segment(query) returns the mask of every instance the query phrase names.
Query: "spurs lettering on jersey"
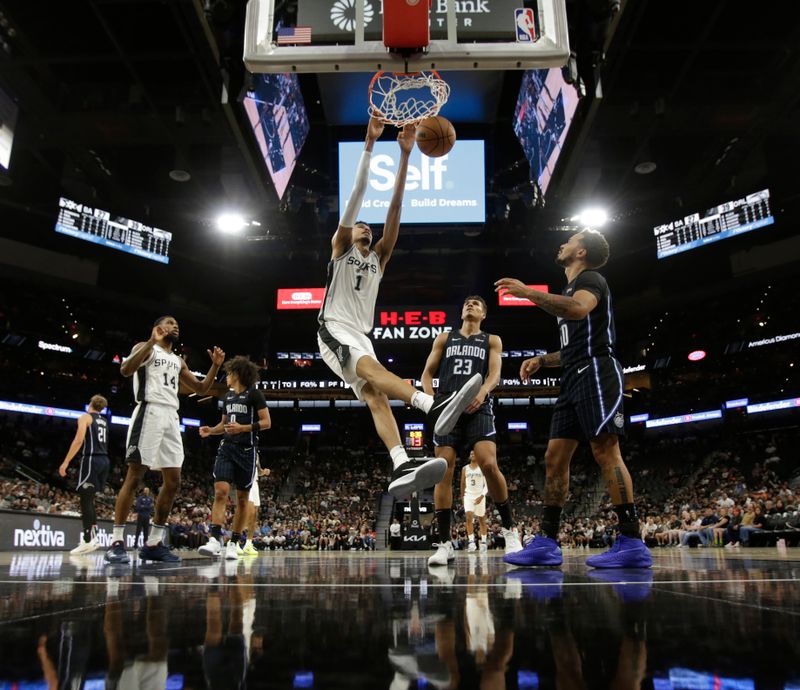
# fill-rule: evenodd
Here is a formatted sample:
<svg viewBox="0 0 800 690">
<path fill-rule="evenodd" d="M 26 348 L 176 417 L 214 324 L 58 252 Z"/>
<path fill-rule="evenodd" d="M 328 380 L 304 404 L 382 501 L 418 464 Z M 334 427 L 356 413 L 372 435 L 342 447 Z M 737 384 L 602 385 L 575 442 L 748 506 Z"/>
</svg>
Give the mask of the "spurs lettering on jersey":
<svg viewBox="0 0 800 690">
<path fill-rule="evenodd" d="M 327 287 L 324 302 L 319 314 L 318 322 L 338 322 L 346 325 L 361 333 L 370 334 L 373 326 L 375 307 L 381 278 L 380 259 L 375 251 L 371 250 L 367 257 L 362 256 L 357 246 L 353 245 L 346 253 L 330 262 L 328 266 Z"/>
<path fill-rule="evenodd" d="M 177 410 L 179 406 L 178 393 L 182 360 L 178 355 L 167 351 L 158 345 L 154 345 L 150 358 L 134 373 L 134 385 L 135 399 L 137 403 L 143 402 L 167 405 Z"/>
</svg>

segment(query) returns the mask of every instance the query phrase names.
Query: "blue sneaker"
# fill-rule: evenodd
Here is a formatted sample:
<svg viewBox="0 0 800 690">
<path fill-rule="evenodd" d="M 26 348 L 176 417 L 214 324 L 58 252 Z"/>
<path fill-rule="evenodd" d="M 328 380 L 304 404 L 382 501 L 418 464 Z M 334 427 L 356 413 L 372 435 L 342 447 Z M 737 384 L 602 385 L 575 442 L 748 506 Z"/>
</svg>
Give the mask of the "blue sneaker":
<svg viewBox="0 0 800 690">
<path fill-rule="evenodd" d="M 139 552 L 139 556 L 142 561 L 149 561 L 175 563 L 181 562 L 180 557 L 172 553 L 164 544 L 160 542 L 154 546 L 146 545 L 141 548 Z"/>
<path fill-rule="evenodd" d="M 520 551 L 508 554 L 503 557 L 504 562 L 511 565 L 527 567 L 534 566 L 557 566 L 562 564 L 563 560 L 562 553 L 560 548 L 555 540 L 549 537 L 543 536 L 536 536 L 531 542 Z"/>
<path fill-rule="evenodd" d="M 129 564 L 130 560 L 129 556 L 122 541 L 117 541 L 112 543 L 111 547 L 105 552 L 104 559 L 107 563 L 116 564 Z"/>
<path fill-rule="evenodd" d="M 641 539 L 619 535 L 614 544 L 607 552 L 587 558 L 586 562 L 587 566 L 595 568 L 650 568 L 652 564 L 652 557 L 649 550 Z"/>
<path fill-rule="evenodd" d="M 560 570 L 540 570 L 519 569 L 506 572 L 507 580 L 514 580 L 520 583 L 528 597 L 544 601 L 560 597 L 562 593 L 562 586 L 565 574 Z"/>
<path fill-rule="evenodd" d="M 588 576 L 595 581 L 609 583 L 623 602 L 630 603 L 641 602 L 650 598 L 653 581 L 653 570 L 645 570 L 640 569 L 610 569 L 589 571 Z"/>
</svg>

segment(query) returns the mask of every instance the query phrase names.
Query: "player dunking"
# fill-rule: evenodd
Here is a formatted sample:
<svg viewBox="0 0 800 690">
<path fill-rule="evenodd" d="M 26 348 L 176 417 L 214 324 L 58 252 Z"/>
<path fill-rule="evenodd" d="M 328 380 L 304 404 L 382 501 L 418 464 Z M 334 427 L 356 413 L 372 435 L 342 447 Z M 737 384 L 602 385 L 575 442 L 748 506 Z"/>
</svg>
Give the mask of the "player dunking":
<svg viewBox="0 0 800 690">
<path fill-rule="evenodd" d="M 201 426 L 198 432 L 202 438 L 225 433 L 219 447 L 213 472 L 215 496 L 211 519 L 211 536 L 206 544 L 198 548 L 201 554 L 213 557 L 220 555 L 222 548 L 222 532 L 231 484 L 236 486 L 236 503 L 231 537 L 226 546 L 224 557 L 229 560 L 238 559 L 240 550 L 239 541 L 248 517 L 248 502 L 252 485 L 257 481 L 256 470 L 259 431 L 271 428 L 271 420 L 264 396 L 255 386 L 259 378 L 259 368 L 245 356 L 237 356 L 225 363 L 226 380 L 229 390 L 223 401 L 223 414 L 220 422 L 213 427 Z"/>
<path fill-rule="evenodd" d="M 476 552 L 476 545 L 474 539 L 474 520 L 477 516 L 479 523 L 480 545 L 480 552 L 484 554 L 487 550 L 486 497 L 488 493 L 488 487 L 473 450 L 469 455 L 469 464 L 462 467 L 460 483 L 461 499 L 465 514 L 468 546 L 468 552 Z"/>
<path fill-rule="evenodd" d="M 156 320 L 149 340 L 135 345 L 131 353 L 122 363 L 120 370 L 123 376 L 133 376 L 134 397 L 137 404 L 128 430 L 126 457 L 128 464 L 127 474 L 116 501 L 112 545 L 105 555 L 105 560 L 110 563 L 130 563 L 124 544 L 124 531 L 127 518 L 135 500 L 137 488 L 148 468 L 162 474 L 162 486 L 158 493 L 151 532 L 140 552 L 141 560 L 172 562 L 181 560 L 162 543 L 168 518 L 179 486 L 184 455 L 178 416 L 178 392 L 181 385 L 202 396 L 210 390 L 219 367 L 224 360 L 225 354 L 218 346 L 208 352 L 212 365 L 202 383 L 191 373 L 185 361 L 172 351 L 179 338 L 179 325 L 173 316 L 163 316 Z"/>
<path fill-rule="evenodd" d="M 422 376 L 425 392 L 433 393 L 433 376 L 438 370 L 439 390 L 446 392 L 460 389 L 472 377 L 477 376 L 482 383 L 470 401 L 466 411 L 449 434 L 434 433 L 435 454 L 447 461 L 447 472 L 435 488 L 434 497 L 435 511 L 440 542 L 436 552 L 428 560 L 429 565 L 438 566 L 445 565 L 456 557 L 450 537 L 450 528 L 453 496 L 452 483 L 457 449 L 460 445 L 467 453 L 474 451 L 475 460 L 482 471 L 490 494 L 500 514 L 506 554 L 510 554 L 522 548 L 513 526 L 506 481 L 497 464 L 494 418 L 490 394 L 500 381 L 502 343 L 500 337 L 481 331 L 481 324 L 487 315 L 487 305 L 481 296 L 470 296 L 465 299 L 462 309 L 462 324 L 460 329 L 441 334 L 435 339 Z"/>
<path fill-rule="evenodd" d="M 325 300 L 319 314 L 318 342 L 323 359 L 333 372 L 352 388 L 356 396 L 369 406 L 378 434 L 388 449 L 393 463 L 393 472 L 389 492 L 399 497 L 438 483 L 446 471 L 447 463 L 441 458 L 424 459 L 420 462 L 410 461 L 400 439 L 399 431 L 388 402 L 389 398 L 401 400 L 424 412 L 436 433 L 442 435 L 449 433 L 466 407 L 473 401 L 481 384 L 481 375 L 467 377 L 446 396 L 433 396 L 415 388 L 386 369 L 378 362 L 370 340 L 379 285 L 398 238 L 403 197 L 410 153 L 414 145 L 415 127 L 409 124 L 399 133 L 400 157 L 394 189 L 384 226 L 383 236 L 372 249 L 372 231 L 366 223 L 356 221 L 368 180 L 371 153 L 375 142 L 383 132 L 383 124 L 373 117 L 369 122 L 364 149 L 359 164 L 352 193 L 332 239 L 332 253 L 328 268 Z"/>
<path fill-rule="evenodd" d="M 518 280 L 503 278 L 495 283 L 497 291 L 528 299 L 558 319 L 561 345 L 559 352 L 531 358 L 521 363 L 520 376 L 524 382 L 541 367 L 562 367 L 561 391 L 552 418 L 549 443 L 545 455 L 546 473 L 541 534 L 532 540 L 521 552 L 504 556 L 506 563 L 525 566 L 562 564 L 562 554 L 557 542 L 561 512 L 568 493 L 570 463 L 580 439 L 588 439 L 594 458 L 600 467 L 620 523 L 620 535 L 609 552 L 587 558 L 587 566 L 599 568 L 646 568 L 652 565 L 651 554 L 640 538 L 639 523 L 634 502 L 631 478 L 621 455 L 618 438 L 623 433 L 624 421 L 622 408 L 623 386 L 622 368 L 615 356 L 615 328 L 610 290 L 605 279 L 595 270 L 606 264 L 609 254 L 608 244 L 602 234 L 590 229 L 571 236 L 560 248 L 556 261 L 564 268 L 568 283 L 560 296 L 530 289 Z"/>
<path fill-rule="evenodd" d="M 80 499 L 83 530 L 83 540 L 69 553 L 76 555 L 89 553 L 101 548 L 96 536 L 97 522 L 95 500 L 96 493 L 103 491 L 108 475 L 110 465 L 107 450 L 107 442 L 108 432 L 107 421 L 101 414 L 108 404 L 106 398 L 101 395 L 96 395 L 91 398 L 89 405 L 89 412 L 80 416 L 77 421 L 77 431 L 64 460 L 59 469 L 60 476 L 64 477 L 72 459 L 81 451 L 81 457 L 77 483 L 77 490 Z"/>
</svg>

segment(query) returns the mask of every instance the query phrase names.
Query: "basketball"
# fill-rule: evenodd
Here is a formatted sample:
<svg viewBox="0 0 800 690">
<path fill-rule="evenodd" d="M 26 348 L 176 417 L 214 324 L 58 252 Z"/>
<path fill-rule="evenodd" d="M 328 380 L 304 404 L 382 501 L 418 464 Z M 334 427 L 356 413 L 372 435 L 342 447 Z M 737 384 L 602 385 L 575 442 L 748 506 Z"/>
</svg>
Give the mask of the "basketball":
<svg viewBox="0 0 800 690">
<path fill-rule="evenodd" d="M 416 131 L 416 145 L 422 153 L 430 157 L 440 157 L 450 152 L 456 141 L 456 135 L 455 130 L 451 122 L 442 116 L 435 116 L 423 120 L 418 123 Z"/>
</svg>

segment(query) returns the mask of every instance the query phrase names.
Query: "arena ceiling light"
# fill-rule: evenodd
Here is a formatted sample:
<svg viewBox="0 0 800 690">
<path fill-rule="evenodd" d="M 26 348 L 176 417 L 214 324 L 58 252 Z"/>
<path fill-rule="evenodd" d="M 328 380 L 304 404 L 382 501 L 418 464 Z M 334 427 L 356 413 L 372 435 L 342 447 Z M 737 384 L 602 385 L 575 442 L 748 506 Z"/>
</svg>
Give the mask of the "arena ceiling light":
<svg viewBox="0 0 800 690">
<path fill-rule="evenodd" d="M 575 216 L 574 216 L 569 220 L 577 222 L 580 226 L 595 228 L 604 226 L 608 220 L 608 214 L 604 209 L 598 208 L 588 208 L 583 210 Z"/>
<path fill-rule="evenodd" d="M 219 215 L 216 220 L 217 229 L 224 234 L 239 235 L 243 233 L 245 229 L 249 224 L 241 214 L 235 213 L 227 212 Z"/>
<path fill-rule="evenodd" d="M 693 361 L 694 362 L 703 360 L 707 355 L 706 351 L 702 350 L 696 350 L 689 353 L 687 357 L 689 361 Z"/>
</svg>

